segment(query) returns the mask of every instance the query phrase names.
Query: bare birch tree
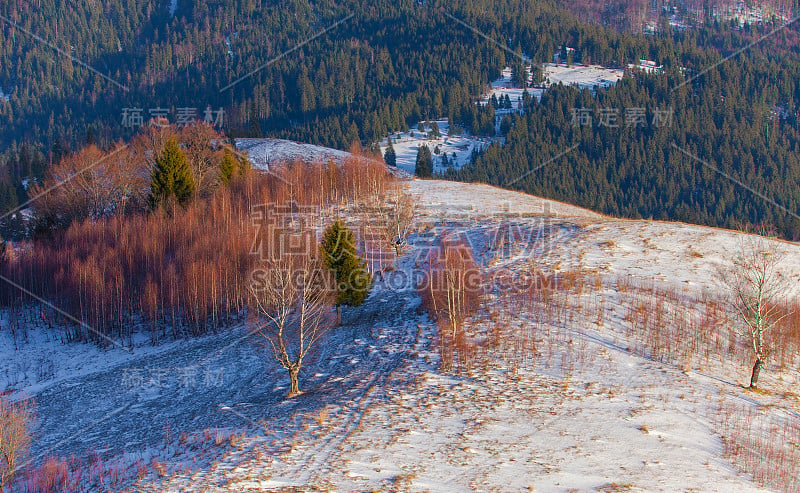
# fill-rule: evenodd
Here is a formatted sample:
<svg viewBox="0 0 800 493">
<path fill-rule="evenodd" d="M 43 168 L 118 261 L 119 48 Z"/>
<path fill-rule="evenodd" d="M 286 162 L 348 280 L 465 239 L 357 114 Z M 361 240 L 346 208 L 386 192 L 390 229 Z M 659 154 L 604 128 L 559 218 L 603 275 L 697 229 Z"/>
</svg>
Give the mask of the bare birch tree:
<svg viewBox="0 0 800 493">
<path fill-rule="evenodd" d="M 751 373 L 750 388 L 756 387 L 760 372 L 769 355 L 770 349 L 769 335 L 771 330 L 784 318 L 788 315 L 785 310 L 787 295 L 788 282 L 778 269 L 785 255 L 778 247 L 779 243 L 763 236 L 749 235 L 742 239 L 731 267 L 719 271 L 722 283 L 728 291 L 730 304 L 746 327 L 746 332 L 756 360 Z"/>
<path fill-rule="evenodd" d="M 289 373 L 290 387 L 287 397 L 300 395 L 299 374 L 309 353 L 333 325 L 330 315 L 333 301 L 334 285 L 328 272 L 321 263 L 310 255 L 285 255 L 281 259 L 270 262 L 265 268 L 256 270 L 250 289 L 259 326 L 255 333 L 264 340 L 279 364 Z"/>
<path fill-rule="evenodd" d="M 9 401 L 4 397 L 0 395 L 0 493 L 2 493 L 12 480 L 21 461 L 28 452 L 31 444 L 30 428 L 33 418 L 31 406 L 28 401 L 13 403 Z"/>
<path fill-rule="evenodd" d="M 382 218 L 385 222 L 388 240 L 395 249 L 396 256 L 400 255 L 402 248 L 413 228 L 418 210 L 417 205 L 411 195 L 399 187 L 394 188 L 386 195 L 385 202 L 381 208 L 381 214 Z"/>
</svg>

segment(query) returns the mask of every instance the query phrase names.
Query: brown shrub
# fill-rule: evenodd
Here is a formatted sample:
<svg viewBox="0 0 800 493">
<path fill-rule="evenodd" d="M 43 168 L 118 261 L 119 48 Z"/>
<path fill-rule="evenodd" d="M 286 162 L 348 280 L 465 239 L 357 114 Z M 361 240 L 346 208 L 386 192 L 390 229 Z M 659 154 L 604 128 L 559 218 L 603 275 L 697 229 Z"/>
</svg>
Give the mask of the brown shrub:
<svg viewBox="0 0 800 493">
<path fill-rule="evenodd" d="M 0 396 L 0 492 L 10 483 L 15 476 L 29 450 L 31 443 L 30 427 L 33 420 L 32 408 L 29 401 L 11 402 L 4 396 Z"/>
<path fill-rule="evenodd" d="M 448 370 L 454 367 L 456 362 L 469 365 L 472 346 L 464 329 L 464 321 L 476 312 L 480 305 L 482 286 L 481 272 L 472 255 L 471 247 L 463 240 L 444 238 L 438 247 L 432 250 L 429 260 L 429 269 L 418 288 L 424 307 L 440 329 L 440 351 L 443 367 Z"/>
<path fill-rule="evenodd" d="M 766 487 L 781 491 L 800 491 L 800 479 L 797 474 L 797 466 L 800 462 L 800 424 L 795 416 L 787 415 L 780 416 L 753 408 L 722 401 L 717 418 L 717 428 L 722 438 L 724 457 L 731 461 L 739 470 L 751 475 L 755 481 Z"/>
</svg>

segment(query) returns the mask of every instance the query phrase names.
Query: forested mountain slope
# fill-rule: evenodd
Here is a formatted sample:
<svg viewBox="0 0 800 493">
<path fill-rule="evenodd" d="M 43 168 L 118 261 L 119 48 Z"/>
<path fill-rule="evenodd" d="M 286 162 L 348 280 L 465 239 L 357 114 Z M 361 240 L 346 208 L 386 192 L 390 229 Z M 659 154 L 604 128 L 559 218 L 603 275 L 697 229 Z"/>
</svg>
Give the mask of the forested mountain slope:
<svg viewBox="0 0 800 493">
<path fill-rule="evenodd" d="M 14 1 L 0 4 L 0 87 L 5 95 L 0 100 L 0 208 L 7 210 L 27 200 L 26 179 L 41 179 L 47 166 L 90 141 L 106 149 L 114 141 L 132 136 L 151 117 L 163 114 L 170 123 L 207 116 L 231 137 L 266 135 L 347 150 L 355 141 L 369 148 L 391 131 L 404 130 L 421 119 L 444 118 L 476 133 L 494 133 L 491 110 L 478 110 L 474 103 L 484 86 L 509 65 L 519 71 L 525 55 L 536 64 L 548 62 L 561 47 L 574 47 L 572 61 L 624 67 L 643 58 L 664 66 L 664 74 L 626 78 L 617 87 L 593 97 L 570 89 L 549 91 L 541 106 L 531 106 L 510 132 L 505 147 L 496 146 L 456 178 L 504 185 L 564 150 L 579 146 L 556 164 L 512 184 L 516 188 L 612 213 L 640 217 L 669 217 L 709 224 L 772 223 L 787 237 L 798 237 L 797 217 L 743 192 L 712 169 L 711 165 L 796 214 L 798 205 L 797 104 L 799 86 L 795 25 L 736 26 L 716 22 L 697 28 L 637 37 L 579 21 L 553 1 L 491 0 L 338 2 L 228 0 L 211 3 L 189 0 L 168 1 L 112 0 L 103 3 L 72 0 Z M 620 127 L 575 127 L 571 118 L 578 108 L 587 108 L 596 118 L 601 111 L 618 111 Z M 646 126 L 625 126 L 626 110 L 644 108 Z M 652 124 L 655 111 L 670 112 L 672 124 L 657 127 Z"/>
</svg>

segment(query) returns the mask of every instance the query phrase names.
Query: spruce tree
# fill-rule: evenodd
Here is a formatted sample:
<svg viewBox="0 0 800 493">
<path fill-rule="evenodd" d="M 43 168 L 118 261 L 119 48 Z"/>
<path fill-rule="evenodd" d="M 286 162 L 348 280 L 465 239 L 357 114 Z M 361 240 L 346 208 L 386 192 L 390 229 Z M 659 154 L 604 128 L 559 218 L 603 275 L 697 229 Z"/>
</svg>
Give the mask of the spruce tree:
<svg viewBox="0 0 800 493">
<path fill-rule="evenodd" d="M 441 135 L 437 122 L 433 121 L 430 125 L 431 129 L 429 134 L 429 138 L 434 139 L 438 139 Z"/>
<path fill-rule="evenodd" d="M 426 145 L 421 145 L 419 148 L 416 160 L 415 172 L 418 177 L 427 178 L 432 176 L 433 168 L 432 157 L 430 149 Z"/>
<path fill-rule="evenodd" d="M 149 199 L 151 207 L 154 209 L 163 204 L 168 204 L 173 200 L 183 206 L 191 199 L 196 190 L 196 186 L 190 165 L 184 153 L 180 148 L 176 140 L 173 136 L 166 143 L 162 152 L 156 160 L 154 169 L 151 173 L 151 191 Z"/>
<path fill-rule="evenodd" d="M 367 297 L 372 287 L 372 278 L 366 268 L 366 261 L 357 254 L 354 236 L 351 230 L 345 226 L 341 220 L 337 220 L 326 229 L 320 248 L 323 261 L 325 266 L 332 271 L 337 285 L 336 303 L 337 323 L 341 324 L 341 306 L 345 305 L 353 307 L 361 305 Z"/>
<path fill-rule="evenodd" d="M 249 160 L 245 156 L 240 156 L 236 159 L 237 165 L 238 176 L 244 176 L 248 174 L 251 169 L 251 165 Z"/>
<path fill-rule="evenodd" d="M 239 167 L 230 150 L 226 148 L 224 152 L 223 157 L 220 163 L 220 181 L 224 184 L 228 184 L 235 173 L 238 167 Z"/>
<path fill-rule="evenodd" d="M 384 160 L 388 166 L 396 166 L 396 153 L 393 147 L 392 142 L 390 137 L 388 141 L 388 146 L 384 154 Z"/>
<path fill-rule="evenodd" d="M 9 183 L 11 179 L 0 181 L 0 212 L 3 213 L 16 209 L 18 205 L 18 198 L 17 193 L 13 186 Z"/>
</svg>

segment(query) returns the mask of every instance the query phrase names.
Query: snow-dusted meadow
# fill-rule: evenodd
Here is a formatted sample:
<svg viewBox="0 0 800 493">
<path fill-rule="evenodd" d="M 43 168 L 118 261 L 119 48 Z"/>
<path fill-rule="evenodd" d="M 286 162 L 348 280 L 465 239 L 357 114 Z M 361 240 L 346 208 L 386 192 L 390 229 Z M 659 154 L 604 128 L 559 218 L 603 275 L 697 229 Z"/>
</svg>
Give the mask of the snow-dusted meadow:
<svg viewBox="0 0 800 493">
<path fill-rule="evenodd" d="M 502 72 L 500 78 L 492 82 L 481 100 L 481 104 L 487 104 L 493 95 L 498 99 L 508 96 L 512 104 L 511 110 L 501 108 L 496 111 L 500 115 L 513 111 L 519 111 L 525 90 L 533 97 L 540 99 L 547 87 L 555 84 L 573 85 L 581 89 L 589 89 L 594 91 L 600 88 L 606 88 L 616 84 L 624 75 L 624 70 L 594 65 L 544 63 L 542 66 L 544 81 L 541 87 L 530 87 L 526 89 L 515 86 L 512 80 L 512 71 L 510 67 L 506 67 Z M 528 83 L 532 83 L 532 75 L 528 72 Z"/>
<path fill-rule="evenodd" d="M 0 389 L 35 398 L 39 419 L 33 453 L 40 464 L 46 456 L 83 458 L 87 473 L 70 483 L 85 491 L 274 491 L 283 489 L 349 491 L 764 491 L 742 468 L 741 456 L 731 457 L 729 444 L 738 444 L 736 416 L 757 416 L 745 435 L 784 437 L 800 421 L 797 360 L 783 367 L 772 363 L 762 374 L 762 392 L 745 391 L 749 363 L 712 354 L 684 360 L 655 354 L 638 326 L 649 309 L 638 310 L 639 303 L 698 303 L 719 292 L 713 276 L 716 266 L 728 263 L 742 236 L 730 231 L 664 222 L 619 220 L 564 204 L 483 185 L 413 180 L 407 186 L 419 207 L 419 226 L 403 255 L 380 278 L 365 305 L 345 312 L 345 320 L 300 378 L 305 395 L 286 401 L 286 377 L 241 326 L 224 333 L 150 348 L 138 342 L 131 352 L 56 341 L 55 329 L 33 328 L 11 341 L 7 316 L 1 326 Z M 422 254 L 434 237 L 455 234 L 467 239 L 486 275 L 540 271 L 572 279 L 575 287 L 555 292 L 548 302 L 522 300 L 525 310 L 499 288 L 488 289 L 484 311 L 469 321 L 468 330 L 479 342 L 499 338 L 493 351 L 480 344 L 473 364 L 452 372 L 441 371 L 436 325 L 422 312 L 413 279 L 427 268 Z M 779 242 L 789 255 L 783 269 L 797 288 L 800 277 L 800 246 Z M 797 446 L 789 443 L 785 458 L 798 458 Z M 27 362 L 46 361 L 41 372 Z M 671 295 L 658 302 L 656 289 Z"/>
<path fill-rule="evenodd" d="M 544 78 L 546 85 L 562 84 L 567 85 L 573 85 L 583 89 L 588 89 L 595 90 L 598 88 L 605 88 L 615 84 L 624 76 L 624 70 L 605 67 L 597 65 L 593 65 L 571 64 L 572 65 L 547 63 L 543 65 Z"/>
<path fill-rule="evenodd" d="M 492 81 L 487 92 L 481 97 L 481 104 L 488 104 L 492 96 L 494 96 L 499 99 L 508 96 L 512 106 L 511 110 L 504 108 L 500 108 L 496 110 L 496 114 L 500 115 L 508 113 L 512 111 L 519 111 L 522 105 L 523 95 L 526 89 L 518 87 L 512 82 L 512 71 L 510 67 L 503 68 L 500 79 Z M 536 88 L 530 87 L 526 90 L 534 97 L 540 100 L 543 90 L 542 88 Z M 528 70 L 528 78 L 529 85 L 532 81 L 532 76 Z"/>
<path fill-rule="evenodd" d="M 463 167 L 471 158 L 473 151 L 479 151 L 490 145 L 498 139 L 478 137 L 466 135 L 456 135 L 450 136 L 450 128 L 446 119 L 436 121 L 441 135 L 437 138 L 430 138 L 431 122 L 423 122 L 426 131 L 420 132 L 417 126 L 407 132 L 397 132 L 390 135 L 397 158 L 396 162 L 397 167 L 413 174 L 415 170 L 416 159 L 420 146 L 427 145 L 431 151 L 433 159 L 433 170 L 435 174 L 442 173 L 451 168 L 457 169 Z M 380 144 L 381 154 L 385 153 L 387 146 L 387 140 L 383 140 Z M 443 153 L 447 154 L 449 166 L 443 166 L 442 157 Z M 439 152 L 435 153 L 438 147 Z"/>
</svg>

